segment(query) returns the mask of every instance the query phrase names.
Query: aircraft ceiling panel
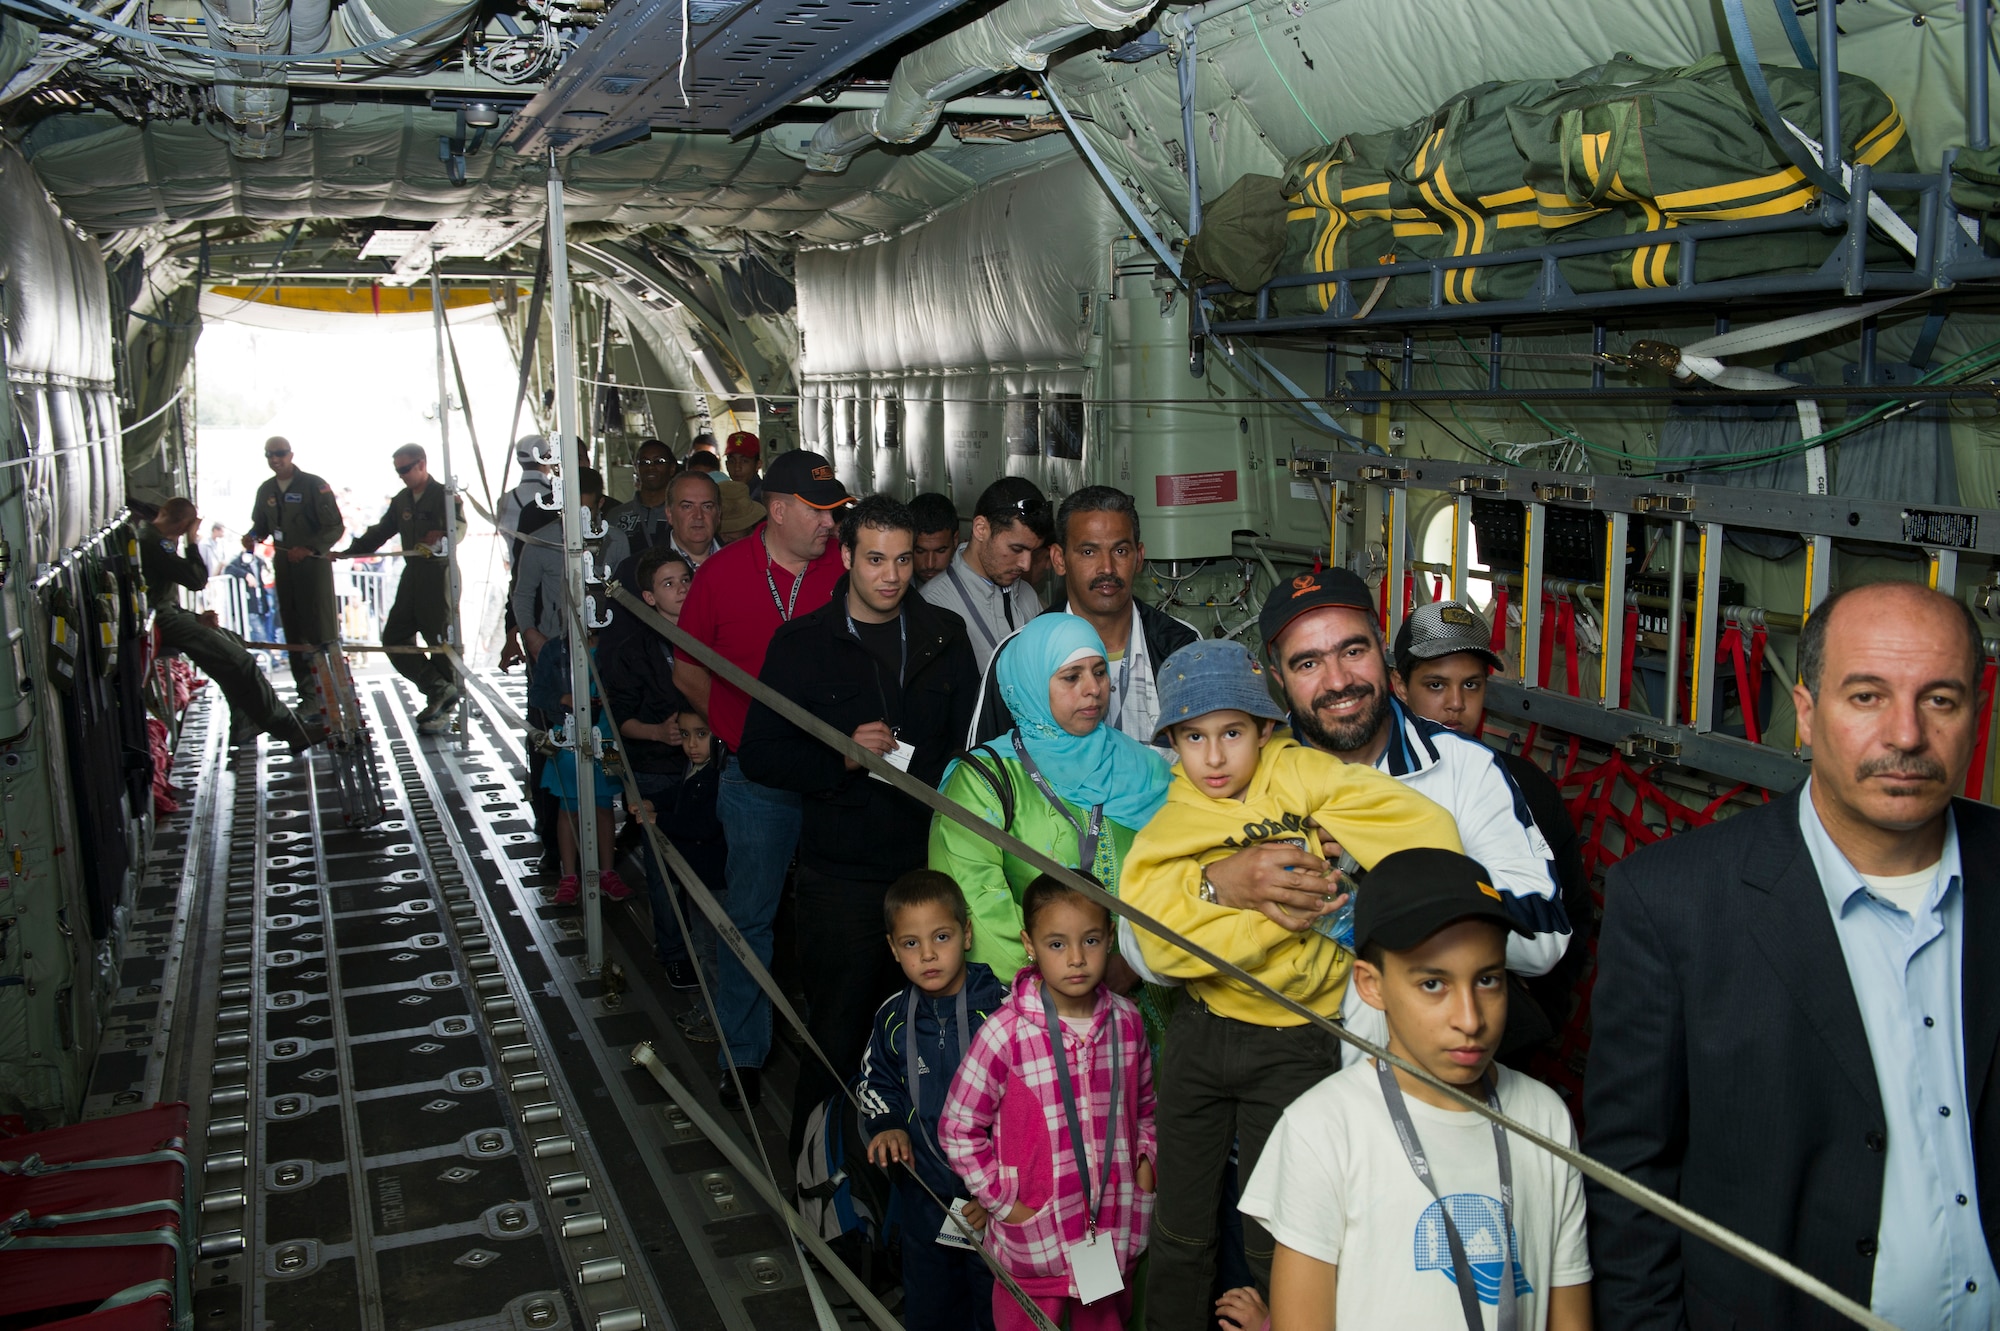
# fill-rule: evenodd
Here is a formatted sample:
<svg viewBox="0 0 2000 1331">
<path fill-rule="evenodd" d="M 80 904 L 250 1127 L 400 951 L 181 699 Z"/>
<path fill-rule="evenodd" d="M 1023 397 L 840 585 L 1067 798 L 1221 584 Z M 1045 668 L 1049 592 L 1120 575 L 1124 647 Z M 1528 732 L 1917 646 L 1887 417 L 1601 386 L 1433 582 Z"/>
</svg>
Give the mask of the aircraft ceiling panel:
<svg viewBox="0 0 2000 1331">
<path fill-rule="evenodd" d="M 504 143 L 524 155 L 564 154 L 623 143 L 654 129 L 747 131 L 890 43 L 957 7 L 961 0 L 640 0 L 616 6 L 513 122 Z"/>
</svg>

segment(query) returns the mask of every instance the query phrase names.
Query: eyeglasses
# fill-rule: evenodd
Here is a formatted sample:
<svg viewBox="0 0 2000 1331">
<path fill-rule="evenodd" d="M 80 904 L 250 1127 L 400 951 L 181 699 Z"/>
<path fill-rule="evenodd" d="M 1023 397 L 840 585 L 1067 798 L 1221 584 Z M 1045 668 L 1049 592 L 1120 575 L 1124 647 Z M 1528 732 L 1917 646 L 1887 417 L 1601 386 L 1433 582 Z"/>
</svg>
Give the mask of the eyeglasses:
<svg viewBox="0 0 2000 1331">
<path fill-rule="evenodd" d="M 662 458 L 658 457 L 652 458 L 642 458 L 637 459 L 635 466 L 643 468 L 652 467 L 663 467 L 673 465 L 673 459 L 669 457 Z"/>
<path fill-rule="evenodd" d="M 395 471 L 398 476 L 406 476 L 413 470 L 422 464 L 418 462 L 412 462 L 395 466 Z"/>
</svg>

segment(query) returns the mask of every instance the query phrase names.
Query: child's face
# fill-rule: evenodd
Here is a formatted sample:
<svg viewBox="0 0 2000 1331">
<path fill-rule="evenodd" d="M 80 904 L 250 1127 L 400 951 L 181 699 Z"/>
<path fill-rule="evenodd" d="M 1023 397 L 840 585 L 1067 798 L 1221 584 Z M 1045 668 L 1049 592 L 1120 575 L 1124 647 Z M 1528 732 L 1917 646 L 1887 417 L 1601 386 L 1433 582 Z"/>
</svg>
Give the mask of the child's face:
<svg viewBox="0 0 2000 1331">
<path fill-rule="evenodd" d="M 1171 742 L 1187 776 L 1201 790 L 1213 799 L 1240 799 L 1254 776 L 1263 746 L 1270 740 L 1276 723 L 1259 719 L 1239 710 L 1220 710 L 1174 725 L 1170 731 Z"/>
<path fill-rule="evenodd" d="M 1494 1057 L 1507 1016 L 1506 930 L 1489 920 L 1469 919 L 1447 926 L 1414 949 L 1384 954 L 1381 967 L 1357 961 L 1354 979 L 1363 1001 L 1387 1014 L 1391 1049 L 1449 1084 L 1472 1087 L 1483 1078 Z"/>
<path fill-rule="evenodd" d="M 706 721 L 694 713 L 681 713 L 678 718 L 682 736 L 682 745 L 684 752 L 691 763 L 698 766 L 708 763 L 712 750 L 712 734 Z"/>
<path fill-rule="evenodd" d="M 1108 914 L 1100 907 L 1077 898 L 1062 898 L 1043 907 L 1021 939 L 1030 959 L 1053 995 L 1081 1000 L 1093 994 L 1102 980 L 1108 961 L 1112 936 Z"/>
<path fill-rule="evenodd" d="M 691 572 L 686 564 L 673 561 L 661 565 L 654 573 L 651 586 L 644 590 L 644 599 L 659 611 L 662 617 L 676 623 L 691 585 Z"/>
<path fill-rule="evenodd" d="M 888 937 L 891 950 L 909 982 L 930 997 L 955 995 L 963 984 L 966 969 L 965 954 L 970 938 L 969 927 L 960 924 L 945 903 L 923 902 L 900 909 Z"/>
</svg>

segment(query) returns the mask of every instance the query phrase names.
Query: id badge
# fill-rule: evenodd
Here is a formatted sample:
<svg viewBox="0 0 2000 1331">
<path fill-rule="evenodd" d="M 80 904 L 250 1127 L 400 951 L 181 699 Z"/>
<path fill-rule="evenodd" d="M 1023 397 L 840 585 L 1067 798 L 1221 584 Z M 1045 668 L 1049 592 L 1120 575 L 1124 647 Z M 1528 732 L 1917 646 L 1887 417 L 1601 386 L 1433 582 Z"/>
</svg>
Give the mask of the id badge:
<svg viewBox="0 0 2000 1331">
<path fill-rule="evenodd" d="M 953 1217 L 964 1219 L 966 1226 L 976 1235 L 978 1231 L 967 1217 L 965 1209 L 969 1204 L 966 1198 L 955 1198 L 950 1205 L 950 1213 L 945 1217 L 939 1233 L 935 1241 L 941 1245 L 971 1251 L 977 1251 L 977 1243 L 967 1238 Z"/>
<path fill-rule="evenodd" d="M 1115 1253 L 1115 1246 L 1109 1235 L 1093 1231 L 1084 1241 L 1069 1246 L 1066 1251 L 1079 1302 L 1090 1304 L 1119 1292 L 1124 1288 Z"/>
<path fill-rule="evenodd" d="M 907 773 L 914 758 L 914 746 L 899 742 L 896 747 L 881 756 L 883 760 L 900 771 Z M 871 778 L 888 784 L 885 778 L 878 773 L 870 772 Z"/>
</svg>

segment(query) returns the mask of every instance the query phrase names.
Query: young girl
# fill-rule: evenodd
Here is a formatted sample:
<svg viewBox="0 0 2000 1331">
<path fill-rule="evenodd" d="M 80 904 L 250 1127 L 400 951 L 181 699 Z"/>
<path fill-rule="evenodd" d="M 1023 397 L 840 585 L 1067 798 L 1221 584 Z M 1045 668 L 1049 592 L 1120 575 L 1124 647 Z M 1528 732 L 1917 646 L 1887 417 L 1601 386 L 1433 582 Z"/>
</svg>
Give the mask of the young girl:
<svg viewBox="0 0 2000 1331">
<path fill-rule="evenodd" d="M 577 823 L 580 799 L 575 748 L 564 748 L 543 767 L 541 787 L 557 796 L 561 808 L 558 823 L 562 875 L 552 902 L 560 906 L 574 905 L 580 898 Z M 535 661 L 528 702 L 554 715 L 573 711 L 567 638 L 549 638 Z M 629 897 L 632 892 L 609 862 L 613 848 L 612 817 L 615 777 L 608 777 L 601 760 L 592 764 L 600 861 L 599 886 L 605 897 L 618 902 Z M 613 739 L 600 714 L 596 719 L 599 738 L 609 746 Z M 598 712 L 595 681 L 591 693 L 592 712 Z M 597 641 L 593 634 L 587 648 L 595 658 Z"/>
<path fill-rule="evenodd" d="M 1152 1203 L 1155 1132 L 1151 1061 L 1137 1006 L 1101 985 L 1114 934 L 1108 911 L 1045 874 L 1031 882 L 1024 896 L 1022 942 L 1029 956 L 1002 1008 L 981 1027 L 950 1088 L 937 1134 L 950 1164 L 991 1218 L 986 1239 L 993 1256 L 1052 1321 L 1073 1331 L 1119 1331 L 1131 1308 L 1130 1272 L 1143 1246 Z M 995 1283 L 995 1331 L 1021 1331 L 1034 1325 L 1004 1285 Z"/>
</svg>

